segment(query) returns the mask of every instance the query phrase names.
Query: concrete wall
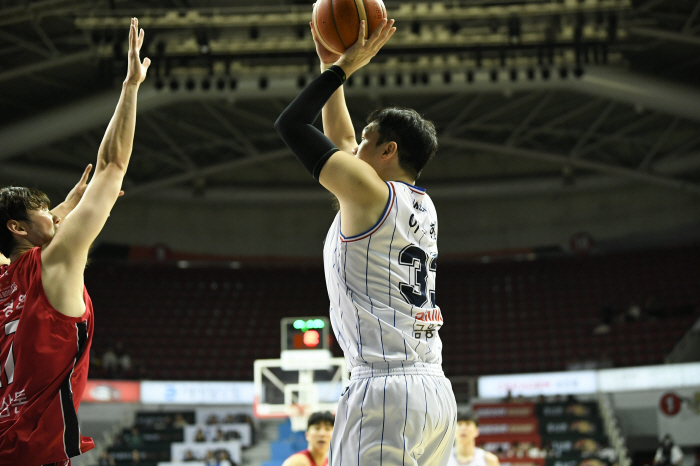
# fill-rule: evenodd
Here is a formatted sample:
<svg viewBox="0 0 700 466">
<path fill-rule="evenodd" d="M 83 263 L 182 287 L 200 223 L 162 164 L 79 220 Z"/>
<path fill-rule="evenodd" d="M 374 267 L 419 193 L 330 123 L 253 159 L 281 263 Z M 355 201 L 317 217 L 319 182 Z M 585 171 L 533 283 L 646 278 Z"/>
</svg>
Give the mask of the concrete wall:
<svg viewBox="0 0 700 466">
<path fill-rule="evenodd" d="M 501 197 L 434 198 L 439 216 L 440 254 L 456 254 L 497 249 L 549 245 L 567 246 L 572 235 L 581 231 L 589 232 L 597 242 L 618 241 L 626 242 L 626 238 L 654 236 L 664 239 L 683 231 L 700 232 L 700 198 L 674 190 L 637 184 L 603 190 L 567 193 L 541 194 Z M 147 246 L 162 243 L 175 250 L 189 252 L 239 255 L 320 257 L 324 238 L 335 214 L 328 199 L 322 196 L 320 200 L 289 202 L 230 202 L 123 199 L 119 201 L 98 241 L 104 241 Z"/>
</svg>

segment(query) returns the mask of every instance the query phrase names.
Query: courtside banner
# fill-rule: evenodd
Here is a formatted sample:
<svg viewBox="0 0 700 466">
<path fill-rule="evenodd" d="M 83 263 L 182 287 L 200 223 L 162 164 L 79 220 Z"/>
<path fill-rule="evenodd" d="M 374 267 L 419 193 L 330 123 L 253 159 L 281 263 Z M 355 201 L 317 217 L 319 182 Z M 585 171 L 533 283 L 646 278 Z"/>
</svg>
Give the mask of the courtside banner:
<svg viewBox="0 0 700 466">
<path fill-rule="evenodd" d="M 93 380 L 88 380 L 85 389 L 81 402 L 96 403 L 135 403 L 140 401 L 140 382 L 136 381 Z"/>
<path fill-rule="evenodd" d="M 478 384 L 479 397 L 486 398 L 505 398 L 510 390 L 511 396 L 564 395 L 591 394 L 596 392 L 598 387 L 596 371 L 574 371 L 524 374 L 488 376 L 479 377 Z"/>
<path fill-rule="evenodd" d="M 534 417 L 535 413 L 534 403 L 494 403 L 490 404 L 476 404 L 473 409 L 479 419 L 492 418 L 506 418 L 529 417 Z"/>
<path fill-rule="evenodd" d="M 254 382 L 168 382 L 142 381 L 141 386 L 141 402 L 147 404 L 252 404 L 254 399 Z"/>
<path fill-rule="evenodd" d="M 545 458 L 515 458 L 499 457 L 500 466 L 545 466 Z"/>
<path fill-rule="evenodd" d="M 479 434 L 484 436 L 495 435 L 525 435 L 536 434 L 539 432 L 537 419 L 528 419 L 520 420 L 492 418 L 493 419 L 479 419 Z"/>
</svg>

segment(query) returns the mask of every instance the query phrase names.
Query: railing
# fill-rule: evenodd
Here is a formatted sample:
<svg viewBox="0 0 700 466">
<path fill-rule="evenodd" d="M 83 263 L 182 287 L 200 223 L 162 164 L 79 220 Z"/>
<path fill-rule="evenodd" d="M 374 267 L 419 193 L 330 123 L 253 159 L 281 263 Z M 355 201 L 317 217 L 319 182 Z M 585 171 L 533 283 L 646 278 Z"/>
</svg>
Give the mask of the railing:
<svg viewBox="0 0 700 466">
<path fill-rule="evenodd" d="M 599 409 L 603 421 L 605 432 L 609 439 L 611 446 L 615 449 L 620 466 L 631 466 L 631 461 L 624 437 L 623 437 L 614 414 L 614 410 L 610 401 L 610 394 L 606 393 L 598 393 L 598 399 Z"/>
</svg>

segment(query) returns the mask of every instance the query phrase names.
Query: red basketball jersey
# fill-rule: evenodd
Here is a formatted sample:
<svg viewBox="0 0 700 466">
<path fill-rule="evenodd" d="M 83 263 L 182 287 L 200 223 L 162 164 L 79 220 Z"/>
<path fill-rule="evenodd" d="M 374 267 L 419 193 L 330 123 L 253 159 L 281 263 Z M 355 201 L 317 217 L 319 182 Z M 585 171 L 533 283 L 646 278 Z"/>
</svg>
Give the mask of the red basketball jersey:
<svg viewBox="0 0 700 466">
<path fill-rule="evenodd" d="M 65 461 L 95 447 L 91 438 L 81 436 L 78 424 L 77 411 L 86 384 L 89 365 L 89 354 L 93 330 L 93 308 L 88 292 L 84 290 L 85 312 L 82 317 L 74 318 L 63 315 L 52 307 L 44 293 L 41 274 L 41 247 L 29 251 L 9 265 L 0 266 L 0 466 L 37 466 Z"/>
<path fill-rule="evenodd" d="M 312 456 L 310 451 L 307 449 L 299 452 L 297 452 L 297 454 L 301 454 L 307 457 L 311 466 L 328 466 L 328 459 L 327 457 L 321 465 L 316 465 L 316 464 Z"/>
</svg>

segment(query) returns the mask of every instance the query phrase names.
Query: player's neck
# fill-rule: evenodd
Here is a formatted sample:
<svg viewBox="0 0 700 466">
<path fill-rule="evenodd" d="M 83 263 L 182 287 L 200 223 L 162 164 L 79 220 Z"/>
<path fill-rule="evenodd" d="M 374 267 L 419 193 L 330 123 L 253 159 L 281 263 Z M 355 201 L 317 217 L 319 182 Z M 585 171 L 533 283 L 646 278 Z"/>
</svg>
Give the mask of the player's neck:
<svg viewBox="0 0 700 466">
<path fill-rule="evenodd" d="M 310 448 L 308 450 L 316 465 L 321 466 L 325 460 L 327 456 L 327 451 L 317 451 L 316 449 Z"/>
<path fill-rule="evenodd" d="M 474 456 L 475 448 L 475 443 L 467 443 L 465 444 L 458 444 L 456 447 L 456 453 L 459 459 L 464 460 L 470 460 Z"/>
<path fill-rule="evenodd" d="M 415 185 L 415 178 L 407 174 L 404 170 L 398 167 L 390 166 L 380 172 L 378 170 L 378 175 L 385 181 L 394 181 L 403 182 L 411 185 Z"/>
<path fill-rule="evenodd" d="M 13 250 L 9 257 L 10 263 L 14 262 L 20 258 L 21 256 L 35 247 L 34 245 L 28 242 L 24 242 L 17 245 Z"/>
</svg>

